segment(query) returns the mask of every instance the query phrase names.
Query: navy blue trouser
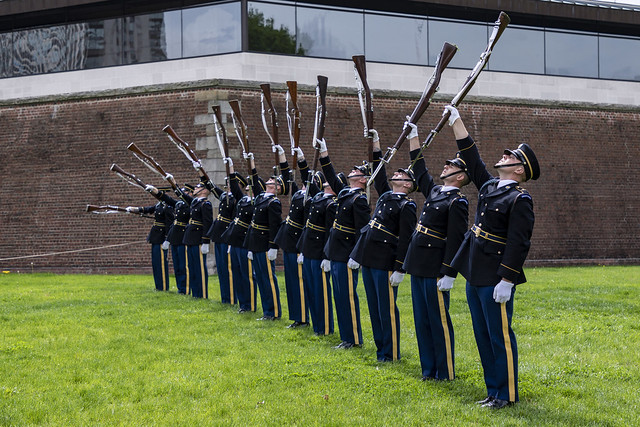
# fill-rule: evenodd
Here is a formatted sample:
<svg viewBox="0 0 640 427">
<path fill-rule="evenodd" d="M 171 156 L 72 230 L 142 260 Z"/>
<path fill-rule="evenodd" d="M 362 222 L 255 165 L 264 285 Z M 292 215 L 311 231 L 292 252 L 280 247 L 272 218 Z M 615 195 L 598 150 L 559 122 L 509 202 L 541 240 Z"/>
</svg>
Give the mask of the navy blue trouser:
<svg viewBox="0 0 640 427">
<path fill-rule="evenodd" d="M 306 291 L 309 298 L 309 305 L 313 329 L 316 334 L 323 335 L 328 335 L 334 332 L 333 308 L 331 292 L 330 273 L 323 271 L 320 267 L 322 260 L 310 259 L 305 256 L 303 264 L 303 275 Z"/>
<path fill-rule="evenodd" d="M 252 261 L 247 258 L 248 249 L 239 247 L 231 246 L 230 256 L 235 294 L 239 304 L 239 308 L 243 310 L 255 312 L 256 308 L 257 290 L 255 284 L 255 275 L 253 268 Z"/>
<path fill-rule="evenodd" d="M 152 244 L 151 246 L 152 268 L 154 281 L 156 290 L 163 291 L 169 290 L 169 283 L 168 260 L 167 256 L 169 251 L 162 249 L 160 244 Z"/>
<path fill-rule="evenodd" d="M 176 284 L 179 294 L 183 294 L 187 293 L 187 284 L 186 261 L 186 249 L 185 245 L 179 245 L 173 246 L 172 244 L 171 248 L 172 258 L 174 273 L 176 280 Z"/>
<path fill-rule="evenodd" d="M 333 285 L 333 289 L 337 321 L 341 340 L 356 345 L 362 345 L 362 331 L 360 317 L 359 297 L 356 290 L 358 282 L 359 270 L 349 269 L 344 262 L 331 261 L 331 277 Z"/>
<path fill-rule="evenodd" d="M 281 307 L 279 293 L 279 289 L 275 269 L 275 261 L 268 260 L 267 256 L 267 252 L 253 252 L 253 263 L 256 280 L 260 294 L 263 311 L 263 316 L 272 316 L 276 318 L 281 318 Z"/>
<path fill-rule="evenodd" d="M 477 287 L 470 285 L 467 281 L 466 293 L 472 321 L 474 333 L 484 373 L 484 378 L 487 389 L 487 395 L 512 402 L 518 401 L 518 371 L 517 360 L 518 356 L 516 338 L 511 326 L 515 288 L 512 288 L 511 298 L 507 303 L 497 304 L 493 298 L 494 286 Z"/>
<path fill-rule="evenodd" d="M 309 309 L 307 305 L 306 295 L 304 288 L 302 273 L 302 265 L 297 263 L 297 253 L 283 252 L 284 269 L 285 279 L 285 284 L 287 295 L 287 301 L 290 320 L 305 323 L 309 322 Z"/>
<path fill-rule="evenodd" d="M 437 278 L 427 278 L 411 275 L 411 288 L 416 335 L 419 351 L 422 373 L 425 377 L 450 380 L 454 378 L 454 332 L 449 313 L 450 291 L 442 292 L 437 289 Z"/>
<path fill-rule="evenodd" d="M 187 247 L 187 269 L 189 277 L 189 283 L 192 296 L 198 298 L 208 298 L 208 273 L 206 265 L 206 255 L 201 253 L 200 245 L 191 245 Z"/>
<path fill-rule="evenodd" d="M 236 298 L 234 290 L 233 275 L 230 259 L 230 253 L 228 253 L 228 245 L 223 243 L 214 243 L 214 250 L 217 274 L 219 280 L 220 288 L 221 302 L 223 303 L 236 304 Z"/>
<path fill-rule="evenodd" d="M 370 315 L 374 340 L 377 351 L 377 359 L 380 361 L 393 361 L 400 360 L 400 322 L 399 311 L 396 304 L 398 287 L 392 287 L 389 280 L 392 272 L 363 266 L 362 271 L 363 282 L 365 288 Z"/>
</svg>

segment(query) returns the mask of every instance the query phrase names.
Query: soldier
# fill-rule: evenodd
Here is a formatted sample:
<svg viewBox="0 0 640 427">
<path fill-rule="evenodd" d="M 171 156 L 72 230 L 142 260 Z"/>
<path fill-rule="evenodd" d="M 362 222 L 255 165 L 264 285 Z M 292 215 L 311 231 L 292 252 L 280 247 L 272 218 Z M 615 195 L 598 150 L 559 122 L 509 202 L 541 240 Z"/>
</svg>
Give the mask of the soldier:
<svg viewBox="0 0 640 427">
<path fill-rule="evenodd" d="M 250 161 L 252 169 L 252 177 L 254 184 L 253 190 L 255 195 L 253 216 L 244 242 L 248 250 L 248 257 L 253 261 L 258 289 L 260 293 L 264 316 L 257 320 L 275 320 L 281 318 L 281 309 L 278 284 L 275 269 L 275 260 L 277 256 L 278 247 L 275 242 L 275 238 L 282 220 L 281 216 L 282 210 L 281 203 L 276 195 L 286 195 L 288 191 L 289 175 L 288 164 L 282 146 L 274 145 L 273 150 L 278 153 L 280 165 L 281 175 L 272 177 L 264 183 L 264 188 L 256 183 L 260 182 L 255 165 L 252 152 L 244 154 Z"/>
<path fill-rule="evenodd" d="M 418 344 L 423 381 L 428 379 L 449 380 L 454 379 L 454 332 L 449 313 L 450 295 L 449 291 L 457 274 L 451 267 L 451 262 L 463 239 L 468 226 L 468 202 L 465 196 L 460 193 L 460 188 L 469 183 L 465 162 L 458 157 L 446 161 L 443 171 L 440 175 L 443 185 L 436 185 L 426 167 L 424 158 L 420 152 L 420 144 L 416 125 L 406 121 L 405 126 L 412 127 L 408 137 L 410 145 L 410 155 L 417 184 L 426 199 L 406 254 L 404 268 L 411 276 L 411 288 L 416 336 Z"/>
<path fill-rule="evenodd" d="M 328 232 L 335 217 L 335 193 L 326 181 L 322 172 L 316 172 L 313 177 L 313 184 L 309 182 L 309 186 L 315 185 L 323 190 L 316 193 L 308 202 L 305 226 L 298 243 L 298 248 L 302 255 L 305 287 L 309 296 L 312 324 L 315 335 L 328 335 L 334 333 L 333 309 L 331 293 L 330 273 L 330 262 L 324 252 Z M 323 141 L 317 141 L 322 145 Z"/>
<path fill-rule="evenodd" d="M 151 244 L 152 268 L 155 286 L 156 291 L 167 291 L 169 287 L 168 259 L 167 257 L 168 251 L 162 247 L 169 229 L 174 219 L 174 215 L 173 208 L 162 201 L 159 194 L 154 194 L 158 201 L 155 205 L 144 207 L 127 207 L 126 210 L 131 213 L 150 214 L 154 214 L 154 223 L 147 237 L 147 241 Z M 151 192 L 152 186 L 147 185 L 144 191 Z"/>
<path fill-rule="evenodd" d="M 537 179 L 541 173 L 534 151 L 526 144 L 521 144 L 514 150 L 505 149 L 502 157 L 494 166 L 499 174 L 497 178 L 490 174 L 480 156 L 478 149 L 459 116 L 457 109 L 448 105 L 444 111 L 450 113 L 449 124 L 453 130 L 461 156 L 467 166 L 471 180 L 479 190 L 478 203 L 474 224 L 468 232 L 451 265 L 467 279 L 466 291 L 475 337 L 481 360 L 487 392 L 487 397 L 477 403 L 488 408 L 501 409 L 518 401 L 518 358 L 516 338 L 511 326 L 515 285 L 527 282 L 522 268 L 528 253 L 534 224 L 533 202 L 529 193 L 519 185 L 530 179 Z"/>
<path fill-rule="evenodd" d="M 309 307 L 307 303 L 308 298 L 305 292 L 304 285 L 302 267 L 297 261 L 300 254 L 297 248 L 297 243 L 304 227 L 305 219 L 305 209 L 304 202 L 306 190 L 303 184 L 302 190 L 297 190 L 297 186 L 293 180 L 290 184 L 291 195 L 289 214 L 281 225 L 274 242 L 283 250 L 285 282 L 289 312 L 289 317 L 293 322 L 286 328 L 295 328 L 309 325 Z M 308 167 L 301 148 L 292 148 L 292 155 L 297 154 L 299 170 L 302 177 L 307 176 Z"/>
<path fill-rule="evenodd" d="M 201 181 L 196 186 L 192 197 L 187 196 L 186 201 L 190 199 L 190 219 L 185 231 L 183 240 L 183 244 L 187 246 L 187 261 L 188 281 L 191 291 L 193 297 L 200 298 L 208 298 L 208 274 L 206 262 L 206 256 L 209 252 L 209 246 L 210 240 L 206 233 L 211 226 L 213 221 L 212 212 L 212 206 L 208 198 L 210 193 L 205 183 Z"/>
<path fill-rule="evenodd" d="M 403 268 L 404 259 L 410 238 L 416 223 L 416 203 L 408 198 L 408 194 L 417 188 L 412 171 L 408 169 L 398 169 L 388 181 L 384 165 L 373 182 L 379 195 L 372 220 L 361 231 L 359 239 L 350 255 L 352 264 L 362 265 L 363 281 L 365 288 L 378 360 L 383 362 L 400 360 L 399 336 L 400 332 L 400 324 L 399 311 L 396 304 L 398 285 L 402 282 L 405 272 Z M 379 163 L 382 156 L 377 132 L 372 129 L 374 168 Z"/>
<path fill-rule="evenodd" d="M 359 298 L 357 292 L 359 267 L 354 264 L 348 264 L 349 256 L 355 245 L 360 235 L 360 230 L 370 221 L 370 210 L 365 191 L 367 180 L 370 174 L 368 163 L 353 167 L 344 183 L 339 177 L 342 173 L 336 175 L 325 144 L 321 147 L 320 162 L 325 176 L 329 184 L 337 195 L 336 217 L 328 232 L 328 238 L 325 248 L 325 252 L 331 263 L 331 276 L 337 319 L 341 341 L 336 348 L 349 348 L 362 345 L 362 332 L 360 316 Z"/>
</svg>

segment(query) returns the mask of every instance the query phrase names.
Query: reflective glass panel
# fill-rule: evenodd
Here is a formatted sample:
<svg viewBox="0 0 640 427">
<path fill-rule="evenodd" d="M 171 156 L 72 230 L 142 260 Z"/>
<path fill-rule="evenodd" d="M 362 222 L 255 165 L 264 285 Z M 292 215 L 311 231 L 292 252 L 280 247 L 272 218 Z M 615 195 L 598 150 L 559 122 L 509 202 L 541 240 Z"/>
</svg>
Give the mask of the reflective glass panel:
<svg viewBox="0 0 640 427">
<path fill-rule="evenodd" d="M 183 57 L 188 57 L 240 51 L 242 47 L 241 38 L 241 6 L 240 2 L 229 3 L 209 6 L 186 9 L 182 10 L 183 36 Z"/>
<path fill-rule="evenodd" d="M 599 48 L 600 52 L 600 78 L 613 79 L 619 79 L 640 81 L 640 39 L 626 39 L 601 36 Z"/>
<path fill-rule="evenodd" d="M 488 42 L 487 30 L 487 26 L 482 24 L 471 24 L 443 21 L 429 20 L 428 38 L 429 52 L 429 65 L 434 65 L 445 41 L 458 46 L 459 49 L 450 63 L 448 67 L 457 68 L 465 68 L 472 69 L 478 61 L 481 53 L 485 50 Z"/>
<path fill-rule="evenodd" d="M 354 55 L 359 55 L 364 53 L 363 13 L 359 13 L 298 7 L 297 12 L 297 40 L 299 54 L 318 57 L 350 59 Z"/>
<path fill-rule="evenodd" d="M 249 50 L 260 52 L 272 52 L 290 54 L 296 54 L 295 23 L 295 7 L 291 6 L 269 4 L 254 2 L 248 2 L 248 24 Z"/>
<path fill-rule="evenodd" d="M 499 71 L 519 72 L 539 74 L 544 74 L 544 32 L 535 30 L 508 27 L 498 41 L 495 46 L 489 60 L 488 69 Z M 489 27 L 489 37 L 491 34 L 494 27 Z"/>
<path fill-rule="evenodd" d="M 580 77 L 598 77 L 598 37 L 590 35 L 571 33 L 563 33 L 547 31 L 546 35 L 545 52 L 546 74 L 571 76 Z"/>
<path fill-rule="evenodd" d="M 12 54 L 13 50 L 12 45 L 12 33 L 2 33 L 0 36 L 0 78 L 12 77 L 13 72 L 12 65 Z"/>
<path fill-rule="evenodd" d="M 122 65 L 122 19 L 109 19 L 111 20 L 93 21 L 84 24 L 84 32 L 86 41 L 84 53 L 86 68 L 93 68 L 116 65 Z"/>
<path fill-rule="evenodd" d="M 157 61 L 180 57 L 181 42 L 180 11 L 171 11 L 171 12 L 142 15 L 127 17 L 124 21 L 124 29 L 125 63 L 133 63 Z"/>
<path fill-rule="evenodd" d="M 410 64 L 427 65 L 428 46 L 427 41 L 427 19 L 421 19 L 370 14 L 365 14 L 365 53 L 368 60 Z"/>
</svg>

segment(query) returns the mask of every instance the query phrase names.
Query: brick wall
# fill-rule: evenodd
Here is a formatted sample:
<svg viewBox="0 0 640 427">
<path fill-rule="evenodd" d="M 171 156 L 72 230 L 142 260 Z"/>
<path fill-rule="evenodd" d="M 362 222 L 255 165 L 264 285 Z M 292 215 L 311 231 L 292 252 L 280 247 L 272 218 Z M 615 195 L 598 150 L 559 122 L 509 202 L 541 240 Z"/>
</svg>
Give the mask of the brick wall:
<svg viewBox="0 0 640 427">
<path fill-rule="evenodd" d="M 1 187 L 0 270 L 100 273 L 150 272 L 150 246 L 144 241 L 152 220 L 125 214 L 97 215 L 84 212 L 86 204 L 151 205 L 156 200 L 108 171 L 112 162 L 157 186 L 163 182 L 125 149 L 131 141 L 153 157 L 181 183 L 197 181 L 191 165 L 160 130 L 169 123 L 183 139 L 194 144 L 217 183 L 222 184 L 223 169 L 208 112 L 210 105 L 219 104 L 228 112 L 228 99 L 239 99 L 249 128 L 249 137 L 261 174 L 269 175 L 274 158 L 261 122 L 259 89 L 227 86 L 210 89 L 178 89 L 146 94 L 107 96 L 97 95 L 0 106 Z M 459 110 L 488 165 L 497 160 L 505 147 L 513 148 L 523 141 L 532 145 L 541 163 L 542 177 L 525 185 L 534 198 L 536 221 L 529 265 L 597 263 L 638 263 L 639 255 L 640 194 L 635 189 L 640 148 L 636 136 L 639 111 L 598 110 L 591 106 L 562 106 L 506 103 L 495 100 L 468 100 Z M 325 137 L 336 169 L 347 171 L 367 157 L 357 97 L 332 91 L 327 100 L 328 114 Z M 374 98 L 375 124 L 384 146 L 391 145 L 400 134 L 405 115 L 413 110 L 417 97 L 387 93 Z M 456 150 L 452 132 L 446 126 L 426 153 L 428 168 L 439 176 L 445 158 L 451 158 Z M 298 94 L 302 115 L 301 146 L 311 161 L 311 144 L 315 102 L 313 87 Z M 438 122 L 444 102 L 435 100 L 419 122 L 421 138 Z M 273 89 L 275 106 L 280 112 L 280 141 L 285 147 L 288 143 L 283 90 Z M 227 129 L 237 170 L 246 171 L 228 115 Z M 394 157 L 392 167 L 408 166 L 408 143 Z M 476 190 L 470 185 L 465 191 L 475 210 Z M 9 258 L 53 253 L 53 255 L 14 259 Z M 423 196 L 413 195 L 421 209 Z M 289 208 L 283 199 L 283 217 Z"/>
</svg>

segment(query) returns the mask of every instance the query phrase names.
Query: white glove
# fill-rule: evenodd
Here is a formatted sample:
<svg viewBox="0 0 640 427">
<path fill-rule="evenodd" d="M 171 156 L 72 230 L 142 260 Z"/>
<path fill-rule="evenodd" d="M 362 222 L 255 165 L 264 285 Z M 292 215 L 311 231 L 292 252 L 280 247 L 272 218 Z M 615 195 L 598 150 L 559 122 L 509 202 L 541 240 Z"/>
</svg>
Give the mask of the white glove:
<svg viewBox="0 0 640 427">
<path fill-rule="evenodd" d="M 373 137 L 372 138 L 372 142 L 379 142 L 379 137 L 378 132 L 374 129 L 369 129 L 369 136 Z"/>
<path fill-rule="evenodd" d="M 349 259 L 347 265 L 349 269 L 351 269 L 355 270 L 360 268 L 360 264 L 358 263 L 354 260 L 350 258 Z"/>
<path fill-rule="evenodd" d="M 460 118 L 459 112 L 458 111 L 455 107 L 448 105 L 449 106 L 445 106 L 445 111 L 444 109 L 443 116 L 447 113 L 447 110 L 450 114 L 448 121 L 449 126 L 453 126 L 454 122 L 458 119 Z"/>
<path fill-rule="evenodd" d="M 249 159 L 253 160 L 254 158 L 254 156 L 252 152 L 246 153 L 243 152 L 243 157 L 245 160 L 249 160 Z"/>
<path fill-rule="evenodd" d="M 170 246 L 170 243 L 168 241 L 164 241 L 161 246 L 162 249 L 164 250 L 168 250 Z"/>
<path fill-rule="evenodd" d="M 396 287 L 403 281 L 405 274 L 398 271 L 394 271 L 389 279 L 390 281 L 391 286 Z"/>
<path fill-rule="evenodd" d="M 493 297 L 496 303 L 505 303 L 509 301 L 511 297 L 511 291 L 513 287 L 513 283 L 508 282 L 502 279 L 494 288 Z"/>
<path fill-rule="evenodd" d="M 404 124 L 403 129 L 403 130 L 407 128 L 408 127 L 412 128 L 411 129 L 407 137 L 408 140 L 419 137 L 418 136 L 418 130 L 417 125 L 414 124 L 409 121 L 410 116 L 406 116 L 407 120 Z"/>
<path fill-rule="evenodd" d="M 304 261 L 304 257 L 302 253 L 300 253 L 297 257 L 297 263 L 301 265 L 302 265 Z"/>
<path fill-rule="evenodd" d="M 281 145 L 275 144 L 273 145 L 272 146 L 272 152 L 279 154 L 277 155 L 282 155 L 284 154 L 284 150 Z"/>
<path fill-rule="evenodd" d="M 320 266 L 323 271 L 326 272 L 330 272 L 331 268 L 331 265 L 330 260 L 326 259 L 323 259 Z"/>
<path fill-rule="evenodd" d="M 446 275 L 442 277 L 442 278 L 438 280 L 437 285 L 438 289 L 441 291 L 449 291 L 453 286 L 455 278 Z"/>
<path fill-rule="evenodd" d="M 232 167 L 233 166 L 233 162 L 231 158 L 229 157 L 224 157 L 223 160 L 224 164 L 226 164 L 230 167 Z"/>
<path fill-rule="evenodd" d="M 192 165 L 194 169 L 198 170 L 202 168 L 202 166 L 200 162 L 201 161 L 192 161 Z"/>
<path fill-rule="evenodd" d="M 249 260 L 253 260 L 253 253 L 252 251 L 248 251 L 247 253 L 247 257 Z"/>
<path fill-rule="evenodd" d="M 209 243 L 206 243 L 201 245 L 201 253 L 204 254 L 208 254 L 209 252 Z"/>
<path fill-rule="evenodd" d="M 297 147 L 295 147 L 291 149 L 291 154 L 294 155 L 298 154 L 297 155 L 299 161 L 303 159 L 304 159 L 304 154 L 301 148 Z"/>
<path fill-rule="evenodd" d="M 147 184 L 145 187 L 145 191 L 151 193 L 153 193 L 153 189 L 154 190 L 158 191 L 157 190 L 154 186 L 150 185 Z"/>
<path fill-rule="evenodd" d="M 316 139 L 316 143 L 314 144 L 314 148 L 318 149 L 320 152 L 324 152 L 327 151 L 327 148 L 325 139 L 324 138 L 322 139 Z"/>
<path fill-rule="evenodd" d="M 167 173 L 164 178 L 167 181 L 171 182 L 175 182 L 174 177 L 172 174 Z"/>
<path fill-rule="evenodd" d="M 272 248 L 268 250 L 267 255 L 268 260 L 272 261 L 276 259 L 278 251 L 278 249 Z"/>
<path fill-rule="evenodd" d="M 139 211 L 137 207 L 127 207 L 125 208 L 128 213 L 138 213 Z"/>
</svg>

